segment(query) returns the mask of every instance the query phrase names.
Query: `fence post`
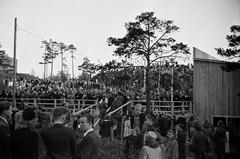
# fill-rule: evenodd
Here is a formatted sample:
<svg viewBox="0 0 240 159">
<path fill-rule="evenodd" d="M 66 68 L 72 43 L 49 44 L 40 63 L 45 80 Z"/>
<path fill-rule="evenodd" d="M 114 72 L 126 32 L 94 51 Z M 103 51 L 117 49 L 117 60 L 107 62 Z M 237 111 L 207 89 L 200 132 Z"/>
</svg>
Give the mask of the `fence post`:
<svg viewBox="0 0 240 159">
<path fill-rule="evenodd" d="M 123 129 L 124 119 L 122 115 L 122 107 L 121 109 L 121 128 L 120 133 L 121 141 L 121 145 L 123 148 Z"/>
<path fill-rule="evenodd" d="M 185 108 L 184 102 L 183 100 L 181 105 L 182 109 L 182 113 L 184 114 L 185 111 L 184 106 Z"/>
<path fill-rule="evenodd" d="M 80 100 L 78 98 L 78 110 L 76 111 L 80 111 Z"/>
<path fill-rule="evenodd" d="M 121 117 L 123 115 L 123 111 L 121 107 L 120 112 Z"/>
<path fill-rule="evenodd" d="M 82 109 L 84 109 L 85 105 L 85 100 L 84 99 L 82 100 L 83 106 L 82 104 Z"/>
<path fill-rule="evenodd" d="M 57 104 L 56 99 L 54 99 L 54 108 L 56 108 Z"/>
<path fill-rule="evenodd" d="M 34 100 L 34 107 L 37 107 L 37 102 L 35 97 Z"/>
<path fill-rule="evenodd" d="M 174 101 L 171 101 L 171 117 L 175 116 L 174 115 Z"/>
<path fill-rule="evenodd" d="M 190 114 L 193 114 L 192 102 L 190 102 Z"/>
</svg>

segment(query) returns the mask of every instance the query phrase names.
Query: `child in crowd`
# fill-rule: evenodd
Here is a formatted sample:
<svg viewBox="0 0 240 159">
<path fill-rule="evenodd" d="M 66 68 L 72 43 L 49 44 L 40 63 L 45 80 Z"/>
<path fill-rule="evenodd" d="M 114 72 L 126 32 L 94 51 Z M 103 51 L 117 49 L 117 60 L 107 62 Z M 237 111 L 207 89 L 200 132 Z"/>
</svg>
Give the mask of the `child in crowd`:
<svg viewBox="0 0 240 159">
<path fill-rule="evenodd" d="M 165 142 L 166 156 L 165 155 L 166 159 L 178 159 L 178 144 L 176 140 L 175 141 L 174 131 L 170 129 L 167 133 L 167 141 Z"/>
</svg>

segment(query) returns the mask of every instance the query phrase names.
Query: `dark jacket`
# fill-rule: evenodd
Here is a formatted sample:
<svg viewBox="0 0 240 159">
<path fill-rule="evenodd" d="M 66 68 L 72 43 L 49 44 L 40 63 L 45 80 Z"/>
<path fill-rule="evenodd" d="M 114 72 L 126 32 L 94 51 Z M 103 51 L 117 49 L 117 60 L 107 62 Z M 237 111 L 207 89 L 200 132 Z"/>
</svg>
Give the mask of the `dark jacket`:
<svg viewBox="0 0 240 159">
<path fill-rule="evenodd" d="M 193 136 L 192 146 L 194 150 L 193 150 L 195 154 L 195 158 L 198 159 L 200 159 L 205 158 L 205 154 L 210 150 L 210 146 L 207 136 L 205 134 L 204 135 L 202 131 L 198 131 L 196 134 L 196 135 Z"/>
<path fill-rule="evenodd" d="M 79 145 L 77 147 L 77 153 L 78 159 L 98 159 L 99 155 L 99 148 L 100 144 L 99 139 L 95 132 L 93 131 L 91 132 L 90 132 L 84 137 L 83 138 Z"/>
<path fill-rule="evenodd" d="M 3 159 L 9 159 L 10 157 L 10 147 L 11 137 L 10 128 L 8 124 L 2 119 L 0 117 L 0 158 Z"/>
<path fill-rule="evenodd" d="M 178 145 L 178 149 L 179 159 L 185 159 L 186 157 L 185 147 L 186 143 L 186 139 L 187 133 L 183 130 L 179 130 L 177 139 Z"/>
<path fill-rule="evenodd" d="M 216 144 L 215 149 L 218 151 L 223 151 L 224 153 L 225 149 L 225 139 L 226 141 L 225 137 L 226 131 L 224 128 L 220 127 L 218 127 L 215 133 L 215 146 Z"/>
<path fill-rule="evenodd" d="M 12 142 L 11 140 L 12 146 L 12 159 L 38 159 L 39 153 L 39 144 L 38 142 L 39 136 L 37 132 L 32 130 L 29 128 L 19 128 L 21 129 L 17 129 L 12 135 Z"/>
<path fill-rule="evenodd" d="M 110 137 L 111 135 L 111 129 L 110 129 L 114 124 L 113 120 L 109 119 L 102 119 L 99 124 L 100 128 L 99 133 L 101 136 L 102 137 Z"/>
<path fill-rule="evenodd" d="M 54 124 L 53 126 L 47 129 L 43 130 L 41 134 L 42 136 L 43 142 L 44 142 L 47 149 L 47 155 L 49 158 L 56 159 L 71 159 L 75 157 L 75 146 L 76 138 L 74 130 L 71 128 L 66 127 L 62 124 Z"/>
</svg>

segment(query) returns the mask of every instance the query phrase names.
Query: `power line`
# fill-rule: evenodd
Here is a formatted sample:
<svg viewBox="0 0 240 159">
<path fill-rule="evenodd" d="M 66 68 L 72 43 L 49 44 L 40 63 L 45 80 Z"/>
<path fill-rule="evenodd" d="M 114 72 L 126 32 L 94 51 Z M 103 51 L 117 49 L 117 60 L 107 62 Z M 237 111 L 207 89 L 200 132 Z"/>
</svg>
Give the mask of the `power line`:
<svg viewBox="0 0 240 159">
<path fill-rule="evenodd" d="M 44 39 L 40 37 L 35 34 L 34 34 L 27 30 L 19 26 L 18 25 L 18 29 L 23 31 L 24 32 L 28 34 L 34 38 L 40 40 L 40 41 L 44 41 Z M 82 54 L 78 54 L 84 56 L 88 58 L 98 60 L 100 63 L 101 60 L 97 58 L 89 56 L 86 55 L 81 53 Z"/>
<path fill-rule="evenodd" d="M 30 35 L 36 39 L 41 40 L 39 41 L 44 41 L 44 39 L 34 34 L 29 31 L 28 31 L 25 29 L 19 26 L 18 25 L 18 29 L 21 30 L 26 33 Z"/>
</svg>

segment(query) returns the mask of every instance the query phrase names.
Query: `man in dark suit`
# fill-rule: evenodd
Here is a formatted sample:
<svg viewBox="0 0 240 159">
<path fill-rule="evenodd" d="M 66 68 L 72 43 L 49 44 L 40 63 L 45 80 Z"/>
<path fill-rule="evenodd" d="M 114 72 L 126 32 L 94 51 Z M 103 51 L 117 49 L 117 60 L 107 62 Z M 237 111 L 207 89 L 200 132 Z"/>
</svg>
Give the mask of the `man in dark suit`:
<svg viewBox="0 0 240 159">
<path fill-rule="evenodd" d="M 96 134 L 93 129 L 93 117 L 89 114 L 84 114 L 80 119 L 80 127 L 84 132 L 84 136 L 83 138 L 77 147 L 77 150 L 78 154 L 77 153 L 78 159 L 98 159 L 99 155 L 99 149 L 100 145 L 99 138 Z"/>
<path fill-rule="evenodd" d="M 21 128 L 19 128 L 12 133 L 12 141 L 11 139 L 12 147 L 12 159 L 38 159 L 39 157 L 39 136 L 35 128 L 37 124 L 37 119 L 36 115 L 34 111 L 31 107 L 29 107 L 25 109 L 22 114 L 22 123 Z"/>
<path fill-rule="evenodd" d="M 67 111 L 65 108 L 55 108 L 53 112 L 53 122 L 54 120 L 53 126 L 42 131 L 41 135 L 47 149 L 47 157 L 53 159 L 71 159 L 75 158 L 75 141 L 76 143 L 75 133 L 73 129 L 71 128 L 65 127 L 63 123 L 64 123 L 66 117 Z"/>
<path fill-rule="evenodd" d="M 10 119 L 11 115 L 11 104 L 9 102 L 3 101 L 1 102 L 0 103 L 0 158 L 3 159 L 10 159 L 11 153 L 10 149 L 11 137 L 10 128 L 9 124 L 7 120 Z"/>
</svg>

